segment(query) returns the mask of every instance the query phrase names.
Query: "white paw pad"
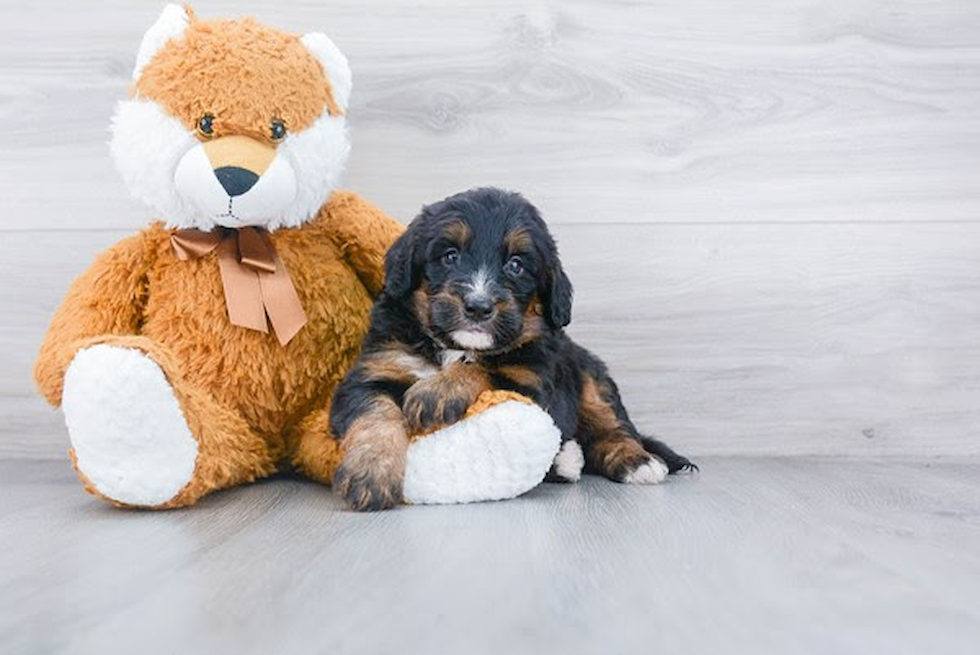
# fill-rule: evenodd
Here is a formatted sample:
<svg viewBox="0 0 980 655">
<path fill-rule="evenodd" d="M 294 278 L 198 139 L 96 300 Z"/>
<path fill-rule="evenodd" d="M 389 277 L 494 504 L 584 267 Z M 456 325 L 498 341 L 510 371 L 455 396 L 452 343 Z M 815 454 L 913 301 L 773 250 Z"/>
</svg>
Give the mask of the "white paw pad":
<svg viewBox="0 0 980 655">
<path fill-rule="evenodd" d="M 631 484 L 659 484 L 666 478 L 669 472 L 667 466 L 659 459 L 655 457 L 650 457 L 648 461 L 626 475 L 623 482 Z"/>
<path fill-rule="evenodd" d="M 579 443 L 574 440 L 568 440 L 563 443 L 559 452 L 555 458 L 553 464 L 554 470 L 556 474 L 565 480 L 572 482 L 578 481 L 581 477 L 585 462 L 584 453 Z"/>
<path fill-rule="evenodd" d="M 69 433 L 79 469 L 102 495 L 122 503 L 140 506 L 156 506 L 171 500 L 190 480 L 193 474 L 199 446 L 189 429 L 174 393 L 162 370 L 153 360 L 138 350 L 100 344 L 79 351 L 66 372 L 62 404 Z"/>
</svg>

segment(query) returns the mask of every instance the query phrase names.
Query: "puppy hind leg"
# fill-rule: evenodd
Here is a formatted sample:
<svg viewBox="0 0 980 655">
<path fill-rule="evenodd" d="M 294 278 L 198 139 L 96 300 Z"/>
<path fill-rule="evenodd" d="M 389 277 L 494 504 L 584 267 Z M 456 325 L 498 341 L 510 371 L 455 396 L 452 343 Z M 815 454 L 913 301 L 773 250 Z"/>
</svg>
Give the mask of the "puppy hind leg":
<svg viewBox="0 0 980 655">
<path fill-rule="evenodd" d="M 645 450 L 661 459 L 668 467 L 670 474 L 681 472 L 694 472 L 699 471 L 698 465 L 691 462 L 688 458 L 678 454 L 666 444 L 652 437 L 644 435 L 638 435 L 641 442 Z"/>
<path fill-rule="evenodd" d="M 582 447 L 576 439 L 568 439 L 562 443 L 560 450 L 555 457 L 551 468 L 545 478 L 545 482 L 553 482 L 562 483 L 577 482 L 580 478 L 585 466 L 585 455 Z"/>
<path fill-rule="evenodd" d="M 648 452 L 622 405 L 615 384 L 608 378 L 599 378 L 586 372 L 583 376 L 579 413 L 579 435 L 584 446 L 587 470 L 619 482 L 645 484 L 655 484 L 661 482 L 669 472 L 667 463 L 656 454 Z"/>
</svg>

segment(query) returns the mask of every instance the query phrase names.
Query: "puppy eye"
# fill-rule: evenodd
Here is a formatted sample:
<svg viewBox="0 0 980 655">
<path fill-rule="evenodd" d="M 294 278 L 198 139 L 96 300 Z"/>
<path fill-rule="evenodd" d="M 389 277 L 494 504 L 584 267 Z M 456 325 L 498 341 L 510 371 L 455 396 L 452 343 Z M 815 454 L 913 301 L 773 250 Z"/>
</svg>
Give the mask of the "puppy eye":
<svg viewBox="0 0 980 655">
<path fill-rule="evenodd" d="M 509 259 L 504 266 L 504 270 L 506 273 L 515 277 L 520 276 L 525 270 L 524 264 L 520 257 L 514 256 Z"/>
<path fill-rule="evenodd" d="M 459 251 L 454 248 L 449 248 L 442 256 L 442 262 L 447 266 L 453 266 L 458 263 L 459 259 Z"/>
<path fill-rule="evenodd" d="M 214 132 L 214 125 L 213 127 L 214 117 L 212 114 L 205 114 L 197 121 L 197 132 L 203 137 L 207 138 L 212 136 Z"/>
<path fill-rule="evenodd" d="M 287 131 L 284 123 L 280 120 L 273 120 L 270 125 L 270 137 L 273 142 L 280 142 L 285 138 Z"/>
</svg>

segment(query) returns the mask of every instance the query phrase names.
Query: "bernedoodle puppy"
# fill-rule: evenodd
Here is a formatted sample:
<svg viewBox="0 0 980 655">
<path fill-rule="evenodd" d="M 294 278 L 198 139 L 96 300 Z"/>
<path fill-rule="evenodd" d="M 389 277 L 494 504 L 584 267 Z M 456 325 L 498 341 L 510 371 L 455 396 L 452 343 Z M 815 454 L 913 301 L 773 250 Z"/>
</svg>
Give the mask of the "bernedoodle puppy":
<svg viewBox="0 0 980 655">
<path fill-rule="evenodd" d="M 385 289 L 373 308 L 370 327 L 360 357 L 333 396 L 330 429 L 341 439 L 347 455 L 334 476 L 334 489 L 356 510 L 386 509 L 400 502 L 409 433 L 431 430 L 458 421 L 480 393 L 488 389 L 509 389 L 531 397 L 549 412 L 562 434 L 563 445 L 547 478 L 552 481 L 576 481 L 583 469 L 618 482 L 647 484 L 660 483 L 668 474 L 697 467 L 663 443 L 640 433 L 631 421 L 604 363 L 572 340 L 562 330 L 571 320 L 572 286 L 559 261 L 556 245 L 536 208 L 518 194 L 489 188 L 466 191 L 426 207 L 387 253 Z"/>
</svg>

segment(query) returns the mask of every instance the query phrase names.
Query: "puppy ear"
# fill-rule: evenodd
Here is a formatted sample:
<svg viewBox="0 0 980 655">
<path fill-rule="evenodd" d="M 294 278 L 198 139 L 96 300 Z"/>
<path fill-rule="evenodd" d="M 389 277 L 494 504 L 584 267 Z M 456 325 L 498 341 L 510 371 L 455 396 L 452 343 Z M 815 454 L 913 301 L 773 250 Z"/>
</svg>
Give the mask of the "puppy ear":
<svg viewBox="0 0 980 655">
<path fill-rule="evenodd" d="M 416 219 L 388 250 L 385 260 L 385 281 L 383 289 L 384 294 L 394 298 L 403 298 L 416 288 L 419 282 L 419 247 L 420 219 Z"/>
<path fill-rule="evenodd" d="M 568 325 L 571 321 L 573 290 L 572 285 L 556 256 L 554 264 L 548 271 L 548 284 L 544 298 L 546 319 L 552 328 L 559 329 Z"/>
</svg>

